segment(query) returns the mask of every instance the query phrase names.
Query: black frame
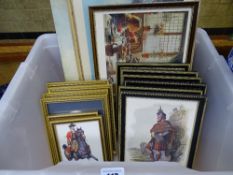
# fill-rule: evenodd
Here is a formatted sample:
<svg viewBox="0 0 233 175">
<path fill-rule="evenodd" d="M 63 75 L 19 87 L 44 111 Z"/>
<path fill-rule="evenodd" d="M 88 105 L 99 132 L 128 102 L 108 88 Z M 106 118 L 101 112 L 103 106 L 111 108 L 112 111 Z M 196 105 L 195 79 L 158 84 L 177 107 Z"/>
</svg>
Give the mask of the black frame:
<svg viewBox="0 0 233 175">
<path fill-rule="evenodd" d="M 167 88 L 176 89 L 193 90 L 198 90 L 202 91 L 202 95 L 205 95 L 207 90 L 207 86 L 206 84 L 202 84 L 184 83 L 169 82 L 165 82 L 147 81 L 136 81 L 126 80 L 124 85 L 127 86 L 132 87 L 130 86 L 135 87 L 152 88 Z"/>
<path fill-rule="evenodd" d="M 187 83 L 200 83 L 202 82 L 201 78 L 197 77 L 189 77 L 173 76 L 154 76 L 138 75 L 122 75 L 121 78 L 119 86 L 120 86 L 124 85 L 125 81 L 130 80 L 139 81 L 137 80 L 144 81 L 148 81 L 165 82 L 170 82 Z"/>
<path fill-rule="evenodd" d="M 191 143 L 191 147 L 189 151 L 189 156 L 187 163 L 187 167 L 192 168 L 192 165 L 195 158 L 196 148 L 196 146 L 198 143 L 200 132 L 204 114 L 207 100 L 207 98 L 203 96 L 194 95 L 190 95 L 170 94 L 162 93 L 138 92 L 136 93 L 129 90 L 121 90 L 119 93 L 119 101 L 118 99 L 119 105 L 119 113 L 118 111 L 119 119 L 119 149 L 120 147 L 119 157 L 120 161 L 124 161 L 125 147 L 125 133 L 126 113 L 126 98 L 129 97 L 134 97 L 153 98 L 174 99 L 191 100 L 198 101 L 199 103 L 198 110 L 196 118 L 195 123 L 192 140 Z"/>
<path fill-rule="evenodd" d="M 127 70 L 125 69 L 132 70 L 158 70 L 169 71 L 189 71 L 190 67 L 190 65 L 188 64 L 161 64 L 149 63 L 151 64 L 145 63 L 117 63 L 117 85 L 119 84 L 120 80 L 120 74 L 121 70 Z"/>
<path fill-rule="evenodd" d="M 194 40 L 197 22 L 197 17 L 198 13 L 199 3 L 198 1 L 195 1 L 191 2 L 175 2 L 159 3 L 155 3 L 149 4 L 151 3 L 143 4 L 136 4 L 118 5 L 98 6 L 93 6 L 89 7 L 90 24 L 91 30 L 93 54 L 95 69 L 95 75 L 96 79 L 100 79 L 99 70 L 98 57 L 96 44 L 97 42 L 95 31 L 96 33 L 95 22 L 96 24 L 95 17 L 96 16 L 94 16 L 96 12 L 102 12 L 108 10 L 113 11 L 111 12 L 122 10 L 131 10 L 136 9 L 134 10 L 143 9 L 145 10 L 153 8 L 155 9 L 172 8 L 183 8 L 187 7 L 192 9 L 192 14 L 190 28 L 189 39 L 187 43 L 188 44 L 187 53 L 187 58 L 186 63 L 190 64 L 190 67 L 192 67 L 193 57 Z M 179 64 L 181 63 L 176 63 Z"/>
</svg>

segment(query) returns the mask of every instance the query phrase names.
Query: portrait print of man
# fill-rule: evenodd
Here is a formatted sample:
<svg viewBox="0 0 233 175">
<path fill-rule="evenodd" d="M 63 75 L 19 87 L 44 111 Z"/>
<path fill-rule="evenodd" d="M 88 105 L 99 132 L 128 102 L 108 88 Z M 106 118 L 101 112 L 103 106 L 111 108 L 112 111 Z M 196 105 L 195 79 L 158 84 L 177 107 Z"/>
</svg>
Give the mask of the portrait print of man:
<svg viewBox="0 0 233 175">
<path fill-rule="evenodd" d="M 166 112 L 165 114 L 161 107 L 160 108 L 157 113 L 157 124 L 156 122 L 150 130 L 151 138 L 151 139 L 147 145 L 146 144 L 146 149 L 149 154 L 152 161 L 171 161 L 172 157 L 171 153 L 172 149 L 172 145 L 175 138 L 175 134 L 176 130 L 175 129 L 172 125 L 166 118 Z"/>
<path fill-rule="evenodd" d="M 73 159 L 77 161 L 77 160 L 82 159 L 89 159 L 91 158 L 97 161 L 98 161 L 98 157 L 97 159 L 94 155 L 92 155 L 90 147 L 87 143 L 86 141 L 86 137 L 84 133 L 84 130 L 80 127 L 81 128 L 76 128 L 76 125 L 72 123 L 70 123 L 69 128 L 70 130 L 67 132 L 66 137 L 67 141 L 67 145 L 65 144 L 63 144 L 64 153 L 67 159 L 67 160 L 71 161 Z"/>
</svg>

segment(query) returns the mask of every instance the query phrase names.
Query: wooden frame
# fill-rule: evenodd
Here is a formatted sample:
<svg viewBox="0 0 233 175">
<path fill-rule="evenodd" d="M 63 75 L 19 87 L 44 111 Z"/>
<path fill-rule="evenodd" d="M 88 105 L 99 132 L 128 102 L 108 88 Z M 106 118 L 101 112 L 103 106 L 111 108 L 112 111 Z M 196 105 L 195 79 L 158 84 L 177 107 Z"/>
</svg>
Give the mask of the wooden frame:
<svg viewBox="0 0 233 175">
<path fill-rule="evenodd" d="M 185 166 L 191 168 L 196 155 L 196 146 L 198 142 L 206 104 L 206 97 L 202 96 L 159 93 L 141 92 L 130 92 L 130 90 L 121 90 L 119 96 L 119 113 L 118 111 L 120 127 L 119 130 L 120 161 L 173 161 L 178 162 Z M 164 122 L 162 127 L 160 122 Z M 155 122 L 156 118 L 157 113 L 157 123 Z"/>
<path fill-rule="evenodd" d="M 193 48 L 199 2 L 180 2 L 178 3 L 165 3 L 143 4 L 116 5 L 114 6 L 93 6 L 89 8 L 91 28 L 93 52 L 95 67 L 96 79 L 107 79 L 115 83 L 116 67 L 116 62 L 143 62 L 166 63 L 173 63 L 182 64 L 186 63 L 192 65 Z M 158 42 L 155 47 L 151 44 L 150 40 L 156 43 L 155 38 Z M 173 40 L 174 36 L 178 40 Z M 173 26 L 173 28 L 169 28 L 168 26 Z M 162 48 L 165 44 L 167 47 Z M 170 41 L 169 38 L 173 38 Z"/>
</svg>

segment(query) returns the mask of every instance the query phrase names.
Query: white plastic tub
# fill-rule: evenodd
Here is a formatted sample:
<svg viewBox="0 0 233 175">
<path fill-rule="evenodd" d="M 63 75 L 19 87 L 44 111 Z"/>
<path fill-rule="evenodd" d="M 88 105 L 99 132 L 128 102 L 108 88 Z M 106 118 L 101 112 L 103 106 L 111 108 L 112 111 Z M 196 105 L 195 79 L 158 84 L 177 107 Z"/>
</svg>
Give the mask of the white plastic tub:
<svg viewBox="0 0 233 175">
<path fill-rule="evenodd" d="M 46 90 L 46 83 L 54 81 L 64 81 L 58 46 L 55 34 L 48 34 L 39 37 L 25 62 L 21 64 L 0 102 L 0 131 L 1 135 L 0 150 L 0 169 L 7 169 L 0 171 L 0 173 L 14 174 L 18 173 L 27 174 L 53 174 L 57 173 L 64 174 L 70 173 L 77 174 L 99 174 L 100 167 L 111 166 L 124 166 L 127 170 L 127 174 L 157 174 L 210 174 L 208 173 L 188 170 L 176 163 L 162 162 L 150 163 L 146 165 L 143 163 L 130 163 L 108 162 L 97 164 L 91 164 L 85 165 L 76 162 L 77 165 L 65 163 L 61 163 L 54 167 L 51 162 L 46 134 L 40 104 L 40 99 L 42 95 Z M 196 48 L 193 66 L 194 70 L 199 71 L 200 75 L 208 86 L 208 104 L 203 124 L 202 134 L 195 164 L 195 168 L 199 170 L 220 171 L 233 171 L 233 141 L 232 137 L 233 129 L 233 119 L 232 115 L 233 109 L 233 75 L 229 70 L 224 60 L 219 55 L 214 47 L 205 31 L 198 29 L 196 37 Z M 164 171 L 170 167 L 173 171 Z M 20 169 L 24 171 L 12 171 Z M 226 173 L 224 174 L 233 174 L 232 172 Z M 138 171 L 139 167 L 143 171 Z M 214 174 L 223 174 L 218 172 Z"/>
<path fill-rule="evenodd" d="M 206 32 L 204 30 L 198 29 L 196 37 L 196 48 L 193 68 L 199 72 L 204 82 L 207 84 L 208 88 L 207 90 L 208 102 L 206 113 L 203 123 L 202 136 L 200 143 L 198 155 L 196 163 L 196 168 L 202 170 L 233 170 L 233 135 L 232 137 L 233 129 L 233 74 L 227 64 L 224 58 L 218 54 Z"/>
<path fill-rule="evenodd" d="M 55 34 L 50 34 L 48 35 L 43 35 L 37 39 L 37 40 L 25 62 L 21 63 L 16 73 L 8 87 L 0 102 L 0 131 L 1 135 L 0 152 L 0 169 L 39 169 L 50 166 L 52 165 L 46 135 L 40 104 L 40 100 L 42 93 L 44 93 L 46 89 L 46 83 L 52 81 L 63 81 L 64 79 L 61 67 L 59 52 Z"/>
</svg>

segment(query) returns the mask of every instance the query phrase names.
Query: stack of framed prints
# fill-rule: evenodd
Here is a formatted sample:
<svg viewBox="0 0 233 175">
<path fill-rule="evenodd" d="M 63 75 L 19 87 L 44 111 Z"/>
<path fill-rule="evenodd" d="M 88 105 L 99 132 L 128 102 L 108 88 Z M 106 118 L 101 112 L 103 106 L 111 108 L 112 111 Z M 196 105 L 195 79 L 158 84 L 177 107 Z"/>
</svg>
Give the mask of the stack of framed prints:
<svg viewBox="0 0 233 175">
<path fill-rule="evenodd" d="M 51 153 L 54 164 L 63 161 L 109 161 L 113 159 L 113 156 L 116 150 L 115 117 L 114 111 L 112 85 L 105 81 L 94 81 L 55 82 L 48 84 L 48 92 L 44 94 L 41 100 L 41 103 L 44 115 L 45 122 L 47 130 Z"/>
<path fill-rule="evenodd" d="M 117 67 L 118 101 L 118 119 L 119 153 L 119 159 L 122 161 L 172 161 L 179 162 L 183 165 L 191 168 L 194 161 L 198 143 L 199 136 L 207 99 L 206 96 L 206 86 L 202 81 L 197 72 L 189 71 L 189 64 L 139 64 L 135 63 L 130 64 L 120 63 Z"/>
<path fill-rule="evenodd" d="M 202 81 L 197 72 L 192 71 L 194 41 L 199 3 L 198 1 L 180 2 L 152 3 L 141 4 L 143 3 L 99 6 L 89 6 L 89 13 L 95 78 L 101 80 L 70 82 L 48 83 L 48 91 L 43 97 L 41 101 L 44 113 L 46 125 L 52 156 L 54 162 L 77 160 L 109 161 L 113 160 L 114 153 L 118 152 L 120 161 L 173 161 L 178 162 L 187 167 L 191 167 L 195 158 L 201 126 L 206 104 L 206 86 Z M 91 66 L 83 66 L 90 64 L 85 56 L 78 59 L 79 73 L 86 80 L 89 75 Z M 77 21 L 71 18 L 73 39 L 75 42 L 76 54 L 88 51 L 79 49 L 78 36 L 75 26 Z M 82 17 L 75 10 L 77 5 L 85 2 L 68 0 L 69 14 Z M 114 106 L 118 108 L 115 115 Z M 112 85 L 117 88 L 113 91 Z M 78 7 L 82 10 L 82 6 Z"/>
</svg>

